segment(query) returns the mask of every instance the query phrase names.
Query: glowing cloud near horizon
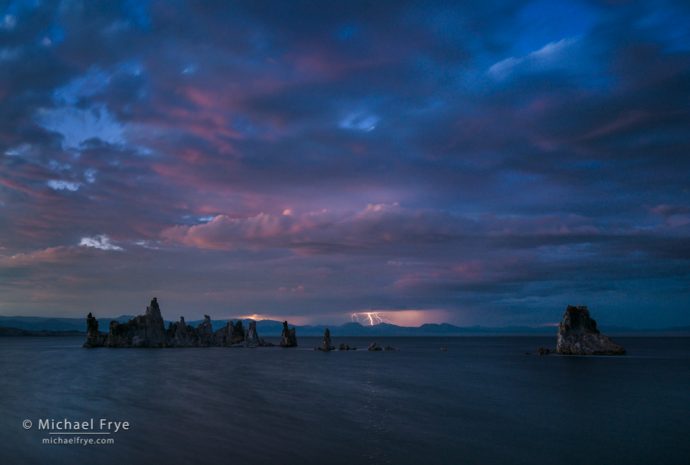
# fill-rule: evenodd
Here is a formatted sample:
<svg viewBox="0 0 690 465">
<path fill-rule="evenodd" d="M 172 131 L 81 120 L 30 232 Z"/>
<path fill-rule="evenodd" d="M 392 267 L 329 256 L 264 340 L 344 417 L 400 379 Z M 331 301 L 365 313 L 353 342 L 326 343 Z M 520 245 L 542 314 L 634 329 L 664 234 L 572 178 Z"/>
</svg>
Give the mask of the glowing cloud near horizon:
<svg viewBox="0 0 690 465">
<path fill-rule="evenodd" d="M 441 323 L 448 322 L 449 315 L 447 311 L 440 309 L 421 309 L 417 310 L 395 310 L 377 311 L 371 310 L 367 311 L 355 312 L 351 313 L 351 320 L 366 326 L 373 326 L 382 323 L 389 323 L 401 326 L 418 326 L 427 323 Z"/>
<path fill-rule="evenodd" d="M 312 324 L 313 323 L 311 318 L 297 315 L 285 315 L 267 314 L 253 313 L 251 314 L 246 314 L 232 317 L 220 318 L 220 320 L 233 320 L 237 319 L 244 320 L 251 320 L 260 321 L 264 320 L 279 321 L 287 321 L 291 324 L 302 325 Z"/>
<path fill-rule="evenodd" d="M 368 324 L 369 326 L 373 326 L 384 322 L 384 319 L 380 316 L 379 312 L 357 312 L 351 314 L 351 320 L 354 322 Z"/>
</svg>

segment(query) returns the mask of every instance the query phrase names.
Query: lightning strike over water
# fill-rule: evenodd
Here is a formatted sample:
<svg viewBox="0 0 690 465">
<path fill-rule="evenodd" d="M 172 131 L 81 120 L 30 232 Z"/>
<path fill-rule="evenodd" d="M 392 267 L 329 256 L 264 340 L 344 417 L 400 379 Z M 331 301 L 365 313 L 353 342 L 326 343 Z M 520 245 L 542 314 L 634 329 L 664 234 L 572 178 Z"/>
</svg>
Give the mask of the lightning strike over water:
<svg viewBox="0 0 690 465">
<path fill-rule="evenodd" d="M 351 315 L 351 321 L 370 325 L 368 326 L 373 326 L 384 322 L 383 318 L 380 314 L 380 312 L 356 312 Z"/>
</svg>

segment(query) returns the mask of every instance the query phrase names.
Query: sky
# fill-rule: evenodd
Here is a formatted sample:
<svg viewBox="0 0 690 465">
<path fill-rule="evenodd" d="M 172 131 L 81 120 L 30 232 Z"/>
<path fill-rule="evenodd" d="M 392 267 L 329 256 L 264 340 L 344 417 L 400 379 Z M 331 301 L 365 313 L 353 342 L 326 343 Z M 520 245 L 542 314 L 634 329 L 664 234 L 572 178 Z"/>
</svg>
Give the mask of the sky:
<svg viewBox="0 0 690 465">
<path fill-rule="evenodd" d="M 377 312 L 382 321 L 408 325 L 435 322 L 485 326 L 546 325 L 558 322 L 567 304 L 586 304 L 600 324 L 651 328 L 690 324 L 690 6 L 687 2 L 465 1 L 212 2 L 158 1 L 0 1 L 0 315 L 77 316 L 92 312 L 98 317 L 140 313 L 153 295 L 158 297 L 165 318 L 212 316 L 287 319 L 297 324 L 366 321 L 365 312 Z"/>
</svg>

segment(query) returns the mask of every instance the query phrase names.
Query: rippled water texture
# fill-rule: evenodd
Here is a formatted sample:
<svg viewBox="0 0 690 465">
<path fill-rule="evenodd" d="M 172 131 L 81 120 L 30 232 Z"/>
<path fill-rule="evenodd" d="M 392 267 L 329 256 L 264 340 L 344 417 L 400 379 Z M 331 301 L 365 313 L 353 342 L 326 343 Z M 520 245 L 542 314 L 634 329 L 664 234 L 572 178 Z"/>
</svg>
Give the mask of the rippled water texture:
<svg viewBox="0 0 690 465">
<path fill-rule="evenodd" d="M 690 338 L 620 338 L 630 355 L 623 357 L 541 357 L 524 355 L 539 346 L 553 345 L 552 339 L 515 337 L 472 337 L 447 339 L 421 338 L 378 340 L 401 348 L 400 352 L 347 352 L 323 353 L 307 350 L 319 342 L 303 338 L 299 349 L 82 349 L 80 338 L 0 338 L 0 464 L 175 464 L 179 463 L 270 464 L 424 464 L 690 464 Z M 22 419 L 56 418 L 87 419 L 91 417 L 130 421 L 132 430 L 112 435 L 117 444 L 104 446 L 41 445 L 42 431 L 22 429 Z M 345 341 L 363 348 L 369 341 L 350 339 Z"/>
</svg>

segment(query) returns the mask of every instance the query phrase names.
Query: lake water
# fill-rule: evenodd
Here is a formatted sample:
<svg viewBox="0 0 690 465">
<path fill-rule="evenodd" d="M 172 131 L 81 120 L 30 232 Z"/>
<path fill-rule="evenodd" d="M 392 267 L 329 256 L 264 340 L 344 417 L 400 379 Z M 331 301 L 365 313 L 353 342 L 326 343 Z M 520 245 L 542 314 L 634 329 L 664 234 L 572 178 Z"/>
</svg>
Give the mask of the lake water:
<svg viewBox="0 0 690 465">
<path fill-rule="evenodd" d="M 80 338 L 0 338 L 0 464 L 36 464 L 352 464 L 690 464 L 690 338 L 617 338 L 630 352 L 626 357 L 544 357 L 524 355 L 540 346 L 553 346 L 554 338 L 508 337 L 466 337 L 462 338 L 406 338 L 378 339 L 401 349 L 396 352 L 316 352 L 317 339 L 302 338 L 298 349 L 82 349 Z M 37 430 L 39 419 L 108 420 L 129 421 L 131 430 L 100 436 L 114 439 L 110 445 L 42 445 L 47 432 Z M 369 340 L 337 339 L 365 349 Z M 28 431 L 21 426 L 26 418 L 34 423 Z"/>
</svg>

